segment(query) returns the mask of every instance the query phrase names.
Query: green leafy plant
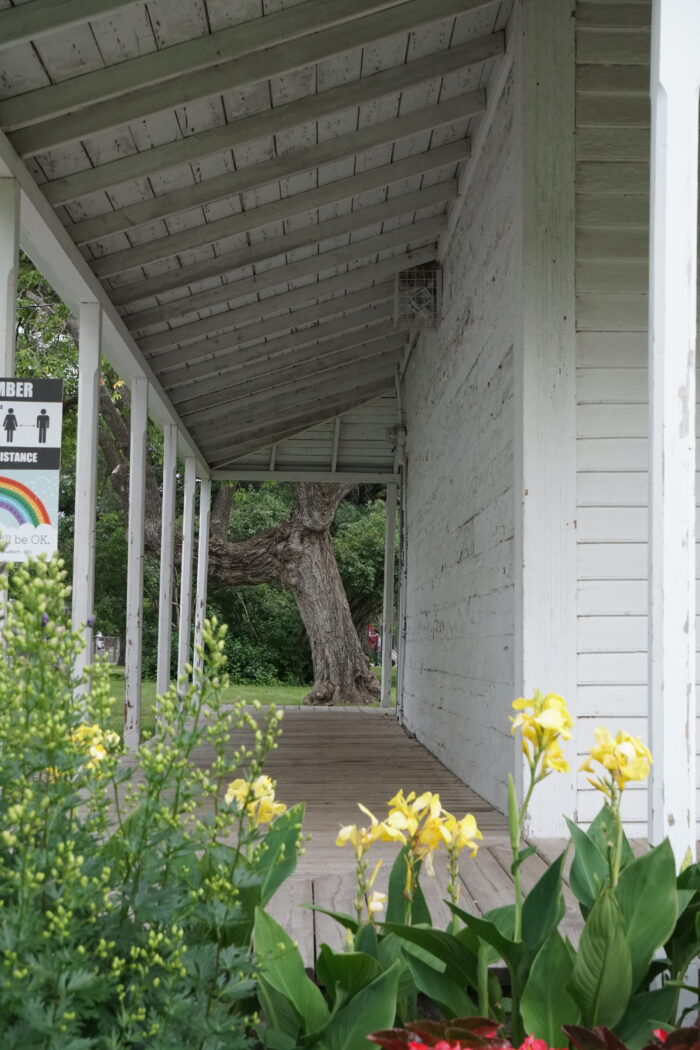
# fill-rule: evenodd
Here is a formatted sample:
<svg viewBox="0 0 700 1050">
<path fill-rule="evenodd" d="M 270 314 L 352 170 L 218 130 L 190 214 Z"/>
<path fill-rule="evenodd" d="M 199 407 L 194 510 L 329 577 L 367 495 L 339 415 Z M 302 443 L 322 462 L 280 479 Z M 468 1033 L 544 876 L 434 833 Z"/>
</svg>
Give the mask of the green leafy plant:
<svg viewBox="0 0 700 1050">
<path fill-rule="evenodd" d="M 263 907 L 295 865 L 303 807 L 281 811 L 261 770 L 266 751 L 275 746 L 280 716 L 274 709 L 258 722 L 242 704 L 222 705 L 224 628 L 211 622 L 204 633 L 204 672 L 181 699 L 174 690 L 161 699 L 157 732 L 129 762 L 119 754 L 114 735 L 102 730 L 111 704 L 106 665 L 99 663 L 78 683 L 70 672 L 82 641 L 66 623 L 67 590 L 60 563 L 39 561 L 12 571 L 0 669 L 0 1037 L 3 1050 L 123 1050 L 127 1048 L 217 1050 L 250 1046 L 256 1008 L 256 966 L 251 944 L 256 908 Z M 252 731 L 253 746 L 233 747 L 232 736 L 241 727 Z M 198 749 L 207 746 L 207 763 L 198 759 Z"/>
</svg>

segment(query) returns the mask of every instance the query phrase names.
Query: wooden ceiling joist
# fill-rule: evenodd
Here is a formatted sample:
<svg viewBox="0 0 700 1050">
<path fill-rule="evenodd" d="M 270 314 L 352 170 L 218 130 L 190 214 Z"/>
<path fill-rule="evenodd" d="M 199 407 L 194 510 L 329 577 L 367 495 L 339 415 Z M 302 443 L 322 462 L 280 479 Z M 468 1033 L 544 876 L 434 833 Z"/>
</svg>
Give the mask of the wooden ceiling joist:
<svg viewBox="0 0 700 1050">
<path fill-rule="evenodd" d="M 193 316 L 199 311 L 233 303 L 250 295 L 285 286 L 294 281 L 310 276 L 314 276 L 357 261 L 370 260 L 380 252 L 406 246 L 417 247 L 424 241 L 435 242 L 445 227 L 444 217 L 434 217 L 415 223 L 409 223 L 386 233 L 356 241 L 337 249 L 314 255 L 294 263 L 283 264 L 255 275 L 224 284 L 195 295 L 188 296 L 176 302 L 128 316 L 125 321 L 132 332 L 144 332 L 156 325 Z M 259 313 L 267 312 L 266 300 L 259 305 Z"/>
<path fill-rule="evenodd" d="M 103 164 L 48 183 L 42 188 L 49 201 L 56 205 L 139 178 L 147 177 L 180 165 L 202 160 L 253 140 L 257 137 L 262 118 L 257 115 L 227 124 Z M 381 134 L 393 133 L 390 141 L 463 119 L 471 114 L 462 110 L 463 103 L 460 96 L 386 122 Z M 317 102 L 323 95 L 314 95 L 310 101 L 316 103 L 317 119 L 323 118 Z M 317 164 L 324 163 L 320 144 L 314 148 L 318 157 Z M 296 114 L 289 128 L 295 128 L 299 122 Z M 284 107 L 279 108 L 265 113 L 279 114 Z M 360 132 L 355 132 L 356 141 L 362 142 Z M 280 127 L 273 120 L 273 130 Z M 390 128 L 389 123 L 395 123 L 395 128 Z"/>
<path fill-rule="evenodd" d="M 398 254 L 383 262 L 360 267 L 334 277 L 329 278 L 268 298 L 265 302 L 265 312 L 281 311 L 327 296 L 343 296 L 346 291 L 374 282 L 381 282 L 410 266 L 414 266 L 434 260 L 437 247 L 436 242 L 424 247 Z M 202 338 L 211 333 L 239 329 L 260 320 L 262 310 L 261 303 L 257 301 L 247 305 L 146 337 L 138 342 L 142 351 L 151 352 L 170 348 L 188 340 Z M 181 353 L 181 362 L 188 361 L 191 350 L 189 346 L 180 346 L 178 351 L 172 352 L 168 357 L 168 364 L 173 363 Z"/>
<path fill-rule="evenodd" d="M 301 363 L 318 355 L 344 348 L 364 339 L 370 340 L 393 329 L 393 305 L 388 302 L 378 304 L 363 311 L 361 316 L 347 315 L 323 325 L 318 325 L 268 341 L 230 350 L 226 355 L 209 362 L 209 371 L 197 381 L 188 375 L 189 369 L 184 370 L 186 377 L 179 385 L 165 383 L 165 387 L 173 404 L 178 405 L 216 393 L 228 383 L 235 383 L 237 372 L 246 368 L 246 375 L 255 375 L 260 370 L 284 367 L 287 360 Z M 168 380 L 173 373 L 166 373 L 164 379 Z"/>
<path fill-rule="evenodd" d="M 207 408 L 202 406 L 183 414 L 183 419 L 188 426 L 201 419 L 206 420 L 206 427 L 227 427 L 233 412 L 237 412 L 240 403 L 246 412 L 251 411 L 257 406 L 266 405 L 274 398 L 288 398 L 297 403 L 299 396 L 312 390 L 317 392 L 322 385 L 333 383 L 334 387 L 338 380 L 351 375 L 366 375 L 368 371 L 390 362 L 397 363 L 405 347 L 405 334 L 393 332 L 383 339 L 354 346 L 350 349 L 321 357 L 305 365 L 249 380 L 228 388 L 219 401 Z"/>
<path fill-rule="evenodd" d="M 61 116 L 52 116 L 42 122 L 10 134 L 12 145 L 23 158 L 123 126 L 151 115 L 209 97 L 224 95 L 244 86 L 269 79 L 365 46 L 400 32 L 408 32 L 424 24 L 461 13 L 465 0 L 412 0 L 384 11 L 361 17 L 363 7 L 377 6 L 376 0 L 354 0 L 359 16 L 351 22 L 290 41 L 286 39 L 260 52 L 173 79 Z M 401 90 L 389 86 L 393 80 L 401 81 L 401 73 L 415 65 L 415 82 L 419 82 L 485 59 L 498 53 L 498 42 L 486 39 L 485 43 L 463 45 L 420 60 L 349 83 L 322 93 L 338 99 L 334 104 L 329 97 L 325 104 L 343 107 L 342 96 L 345 91 L 351 96 L 346 105 L 355 105 L 354 94 L 360 99 L 371 89 L 363 81 L 374 82 L 379 95 Z M 299 124 L 314 117 L 284 117 L 285 108 L 302 113 L 313 99 L 303 99 L 275 109 L 282 128 L 289 119 Z M 337 1 L 321 5 L 328 20 L 333 21 Z M 272 113 L 259 115 L 262 128 L 272 117 Z M 488 0 L 466 0 L 476 6 L 483 6 Z M 269 131 L 261 130 L 260 135 L 274 132 L 274 127 Z M 203 46 L 214 37 L 204 37 Z"/>
<path fill-rule="evenodd" d="M 212 469 L 225 469 L 243 455 L 274 441 L 279 441 L 337 416 L 393 390 L 395 385 L 395 371 L 381 379 L 375 378 L 370 382 L 356 388 L 346 396 L 331 397 L 321 401 L 317 399 L 311 408 L 304 406 L 298 409 L 290 408 L 289 413 L 278 412 L 273 419 L 259 420 L 255 423 L 247 423 L 240 427 L 232 426 L 229 436 L 231 441 L 228 447 L 207 447 L 205 442 L 202 446 Z"/>
<path fill-rule="evenodd" d="M 285 331 L 284 338 L 292 341 L 297 335 L 304 336 L 322 328 L 322 322 L 332 317 L 338 325 L 347 321 L 347 328 L 354 327 L 361 323 L 361 316 L 370 314 L 371 308 L 393 310 L 394 288 L 393 283 L 385 283 L 345 295 L 341 294 L 324 302 L 297 308 L 292 311 L 259 321 L 240 330 L 213 337 L 157 357 L 159 372 L 168 389 L 183 383 L 187 383 L 210 376 L 213 369 L 224 365 L 230 356 L 253 343 L 258 347 L 261 340 Z M 312 325 L 300 330 L 299 325 Z"/>
<path fill-rule="evenodd" d="M 261 416 L 283 420 L 287 412 L 295 413 L 308 409 L 316 403 L 327 401 L 334 403 L 346 395 L 351 395 L 358 389 L 365 389 L 372 380 L 383 381 L 393 376 L 403 347 L 403 342 L 400 347 L 377 358 L 376 362 L 359 364 L 354 362 L 325 379 L 321 379 L 303 391 L 295 390 L 293 385 L 246 399 L 241 399 L 241 404 L 235 409 L 234 426 L 244 425 L 252 427 L 260 422 Z M 193 417 L 189 421 L 189 430 L 205 450 L 212 450 L 226 446 L 231 432 L 233 410 L 222 419 L 211 421 L 208 413 L 203 414 L 202 421 L 198 423 Z"/>
<path fill-rule="evenodd" d="M 0 50 L 41 38 L 58 30 L 67 29 L 88 19 L 93 20 L 99 17 L 136 4 L 138 0 L 32 0 L 32 2 L 0 11 Z"/>
<path fill-rule="evenodd" d="M 328 184 L 321 188 L 298 194 L 209 223 L 145 243 L 136 247 L 98 258 L 91 263 L 94 272 L 101 278 L 109 277 L 222 240 L 316 210 L 325 204 L 349 200 L 369 190 L 386 187 L 425 171 L 453 164 L 464 157 L 464 141 L 421 154 Z M 147 280 L 140 279 L 114 290 L 113 301 L 116 305 L 126 305 L 260 261 L 255 256 L 262 246 L 254 244 L 248 249 L 218 254 L 215 258 L 181 267 Z M 307 243 L 308 230 L 300 229 L 269 239 L 267 243 L 280 242 L 279 252 L 269 251 L 265 257 L 290 251 Z M 336 233 L 324 234 L 321 230 L 337 220 L 327 220 L 316 225 L 319 232 L 318 240 Z M 371 207 L 353 211 L 356 218 Z M 428 161 L 429 154 L 440 154 Z"/>
<path fill-rule="evenodd" d="M 369 330 L 306 346 L 303 352 L 298 350 L 274 358 L 264 357 L 219 376 L 218 384 L 207 393 L 199 392 L 196 397 L 184 397 L 177 402 L 180 415 L 186 421 L 190 415 L 214 409 L 247 392 L 252 393 L 264 389 L 273 389 L 278 385 L 290 379 L 302 379 L 325 371 L 338 365 L 360 360 L 381 352 L 388 347 L 404 347 L 406 342 L 405 333 L 397 333 L 390 321 Z"/>
<path fill-rule="evenodd" d="M 161 84 L 229 62 L 239 61 L 244 57 L 387 7 L 402 0 L 335 0 L 331 5 L 325 0 L 307 0 L 307 2 L 262 18 L 257 18 L 100 69 L 68 78 L 60 83 L 17 95 L 0 103 L 0 125 L 9 130 L 57 118 L 64 114 L 90 110 L 111 100 L 139 92 L 145 95 L 151 86 Z M 137 0 L 34 0 L 22 7 L 0 13 L 0 31 L 4 22 L 37 26 L 44 19 L 48 25 L 59 20 L 63 9 L 82 13 L 82 18 L 72 18 L 75 23 L 132 3 Z"/>
<path fill-rule="evenodd" d="M 451 198 L 457 190 L 453 179 L 426 189 L 396 196 L 380 205 L 359 208 L 351 213 L 297 230 L 236 251 L 220 255 L 210 261 L 212 268 L 204 277 L 214 276 L 279 255 L 321 240 L 355 230 L 389 217 L 407 213 Z M 265 212 L 266 207 L 237 214 L 129 249 L 94 261 L 91 266 L 98 277 L 103 278 L 137 268 L 200 247 L 268 225 L 268 221 L 256 222 L 257 212 Z M 137 301 L 154 294 L 149 282 L 140 282 L 132 287 L 129 301 Z M 180 279 L 175 287 L 188 283 Z M 179 271 L 173 271 L 175 280 Z"/>
</svg>

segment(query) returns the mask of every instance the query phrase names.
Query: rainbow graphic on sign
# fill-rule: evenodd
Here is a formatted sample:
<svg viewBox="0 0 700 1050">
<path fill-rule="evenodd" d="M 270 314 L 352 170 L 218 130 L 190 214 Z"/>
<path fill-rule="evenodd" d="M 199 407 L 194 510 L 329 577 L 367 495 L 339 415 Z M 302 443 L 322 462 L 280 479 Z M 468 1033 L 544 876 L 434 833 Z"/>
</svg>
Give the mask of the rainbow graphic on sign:
<svg viewBox="0 0 700 1050">
<path fill-rule="evenodd" d="M 50 525 L 51 521 L 45 505 L 39 497 L 27 486 L 11 478 L 4 476 L 0 476 L 0 509 L 8 512 L 19 525 Z"/>
</svg>

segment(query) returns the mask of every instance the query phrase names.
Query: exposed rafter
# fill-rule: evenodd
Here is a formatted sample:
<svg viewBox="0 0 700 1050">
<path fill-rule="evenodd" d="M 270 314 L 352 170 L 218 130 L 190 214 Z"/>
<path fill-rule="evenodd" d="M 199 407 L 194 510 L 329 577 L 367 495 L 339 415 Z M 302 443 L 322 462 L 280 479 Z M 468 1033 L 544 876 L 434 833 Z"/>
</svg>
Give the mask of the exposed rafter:
<svg viewBox="0 0 700 1050">
<path fill-rule="evenodd" d="M 166 384 L 172 404 L 180 406 L 194 399 L 204 399 L 212 393 L 215 397 L 227 384 L 235 382 L 240 369 L 245 369 L 247 376 L 253 376 L 262 371 L 283 367 L 287 361 L 302 363 L 322 353 L 330 352 L 387 334 L 393 330 L 392 312 L 388 304 L 379 304 L 364 311 L 361 316 L 345 315 L 340 319 L 268 341 L 241 348 L 234 348 L 226 355 L 209 362 L 209 371 L 205 378 L 195 381 L 189 377 L 174 388 Z M 166 373 L 164 379 L 169 379 L 172 373 Z"/>
<path fill-rule="evenodd" d="M 394 373 L 381 380 L 374 380 L 363 387 L 359 387 L 346 397 L 326 400 L 318 403 L 311 409 L 306 408 L 283 418 L 278 413 L 274 420 L 268 420 L 258 425 L 247 425 L 240 430 L 233 428 L 230 433 L 231 442 L 228 448 L 207 449 L 203 446 L 213 471 L 225 469 L 244 455 L 273 441 L 278 442 L 374 399 L 394 389 Z"/>
<path fill-rule="evenodd" d="M 245 119 L 225 125 L 104 164 L 49 183 L 42 188 L 52 204 L 64 203 L 87 194 L 111 188 L 122 183 L 195 161 L 199 161 L 251 140 L 250 132 L 239 128 L 244 122 L 254 132 L 254 127 Z M 395 119 L 395 127 L 390 129 L 388 121 L 382 130 L 382 138 L 385 142 L 457 121 L 470 114 L 463 111 L 460 96 Z M 318 164 L 324 163 L 321 146 L 315 147 Z M 372 141 L 375 136 L 367 135 L 368 141 Z M 292 127 L 298 125 L 295 117 Z M 388 132 L 392 138 L 385 138 Z"/>
<path fill-rule="evenodd" d="M 361 324 L 363 315 L 371 318 L 370 309 L 386 310 L 387 315 L 393 315 L 393 283 L 385 283 L 353 293 L 338 295 L 328 301 L 298 308 L 247 326 L 239 332 L 235 331 L 201 341 L 157 357 L 159 372 L 167 389 L 211 376 L 213 369 L 225 366 L 231 355 L 238 353 L 240 349 L 281 332 L 290 333 L 282 337 L 291 341 L 298 335 L 314 339 L 313 332 L 321 330 L 321 322 L 334 317 L 334 324 L 342 324 L 346 319 L 348 328 Z M 311 325 L 300 331 L 299 325 Z"/>
<path fill-rule="evenodd" d="M 287 41 L 254 54 L 109 101 L 19 130 L 9 136 L 20 156 L 27 157 L 125 125 L 149 115 L 203 98 L 229 93 L 242 86 L 268 79 L 361 47 L 399 32 L 410 31 L 425 23 L 460 13 L 466 2 L 482 6 L 487 0 L 410 0 L 399 6 L 292 42 Z M 244 120 L 260 122 L 260 133 L 248 133 L 249 139 L 275 131 L 275 117 L 281 129 L 313 118 L 314 104 L 325 95 L 324 105 L 343 109 L 343 94 L 348 93 L 347 106 L 400 90 L 406 83 L 406 70 L 415 65 L 413 84 L 438 76 L 498 54 L 498 41 L 486 38 L 485 42 L 470 43 L 330 90 Z M 325 3 L 325 9 L 331 18 L 336 5 Z M 367 6 L 372 0 L 357 0 L 357 7 Z M 273 127 L 265 130 L 271 120 Z"/>
<path fill-rule="evenodd" d="M 314 375 L 320 375 L 337 366 L 359 361 L 383 352 L 388 348 L 403 348 L 406 341 L 405 333 L 397 333 L 391 324 L 375 327 L 371 332 L 360 332 L 320 344 L 311 344 L 305 348 L 305 353 L 295 352 L 274 359 L 264 358 L 245 368 L 219 378 L 218 387 L 209 394 L 202 394 L 179 403 L 180 416 L 186 421 L 191 414 L 211 411 L 211 418 L 215 418 L 217 406 L 227 405 L 236 398 L 268 389 L 272 391 L 279 385 L 292 380 L 304 380 Z"/>
<path fill-rule="evenodd" d="M 324 239 L 352 231 L 382 220 L 382 208 L 386 218 L 403 214 L 452 198 L 456 193 L 456 184 L 452 180 L 411 194 L 399 195 L 381 205 L 358 209 L 350 214 L 307 227 L 216 258 L 218 265 L 208 276 L 219 275 Z M 255 218 L 256 212 L 266 210 L 262 208 L 238 214 L 145 244 L 129 250 L 101 258 L 92 263 L 93 271 L 101 278 L 128 270 L 202 246 L 258 228 Z M 139 300 L 154 292 L 150 289 L 144 291 L 144 283 L 132 287 L 131 299 L 136 291 Z M 405 200 L 405 207 L 400 203 Z"/>
<path fill-rule="evenodd" d="M 433 260 L 435 256 L 436 244 L 402 253 L 380 263 L 359 267 L 341 275 L 325 279 L 270 298 L 266 302 L 266 309 L 280 311 L 329 295 L 343 296 L 347 290 L 376 281 L 380 282 L 410 266 L 415 266 Z M 240 328 L 259 320 L 261 313 L 261 303 L 256 302 L 169 330 L 146 337 L 138 342 L 143 351 L 163 350 L 181 343 L 186 340 L 201 338 L 211 333 Z M 179 359 L 180 364 L 190 359 L 191 346 L 181 346 L 177 352 L 169 355 L 168 365 Z"/>
<path fill-rule="evenodd" d="M 324 0 L 307 0 L 307 2 L 263 18 L 259 18 L 113 65 L 108 68 L 80 74 L 59 84 L 33 90 L 0 102 L 0 123 L 9 130 L 95 106 L 122 95 L 127 95 L 225 61 L 233 61 L 284 41 L 293 39 L 396 3 L 401 0 L 335 0 L 331 6 Z M 0 12 L 0 29 L 10 33 L 32 29 L 31 36 L 41 35 L 43 27 L 54 30 L 62 17 L 72 16 L 67 24 L 79 22 L 137 1 L 132 0 L 34 0 L 15 9 Z"/>
<path fill-rule="evenodd" d="M 366 390 L 369 383 L 373 380 L 380 382 L 393 377 L 401 347 L 397 347 L 394 351 L 388 351 L 374 361 L 359 366 L 354 362 L 301 391 L 295 389 L 292 385 L 248 399 L 235 410 L 235 423 L 254 427 L 259 421 L 262 414 L 266 418 L 284 419 L 286 413 L 295 413 L 305 410 L 318 403 L 334 404 L 347 395 L 353 395 L 358 389 Z M 189 426 L 196 440 L 201 442 L 203 449 L 212 450 L 226 446 L 231 432 L 231 413 L 221 419 L 211 421 L 207 412 L 201 422 L 190 416 Z"/>
</svg>

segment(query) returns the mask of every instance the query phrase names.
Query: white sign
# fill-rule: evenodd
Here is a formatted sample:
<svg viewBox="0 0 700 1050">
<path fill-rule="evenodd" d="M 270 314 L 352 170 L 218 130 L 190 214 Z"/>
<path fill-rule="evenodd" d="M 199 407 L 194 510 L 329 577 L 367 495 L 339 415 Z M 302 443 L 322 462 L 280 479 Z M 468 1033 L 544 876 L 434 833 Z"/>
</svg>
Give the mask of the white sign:
<svg viewBox="0 0 700 1050">
<path fill-rule="evenodd" d="M 62 380 L 5 378 L 0 380 L 0 537 L 5 544 L 0 560 L 20 562 L 31 556 L 56 553 L 58 544 L 58 507 L 63 388 Z"/>
</svg>

